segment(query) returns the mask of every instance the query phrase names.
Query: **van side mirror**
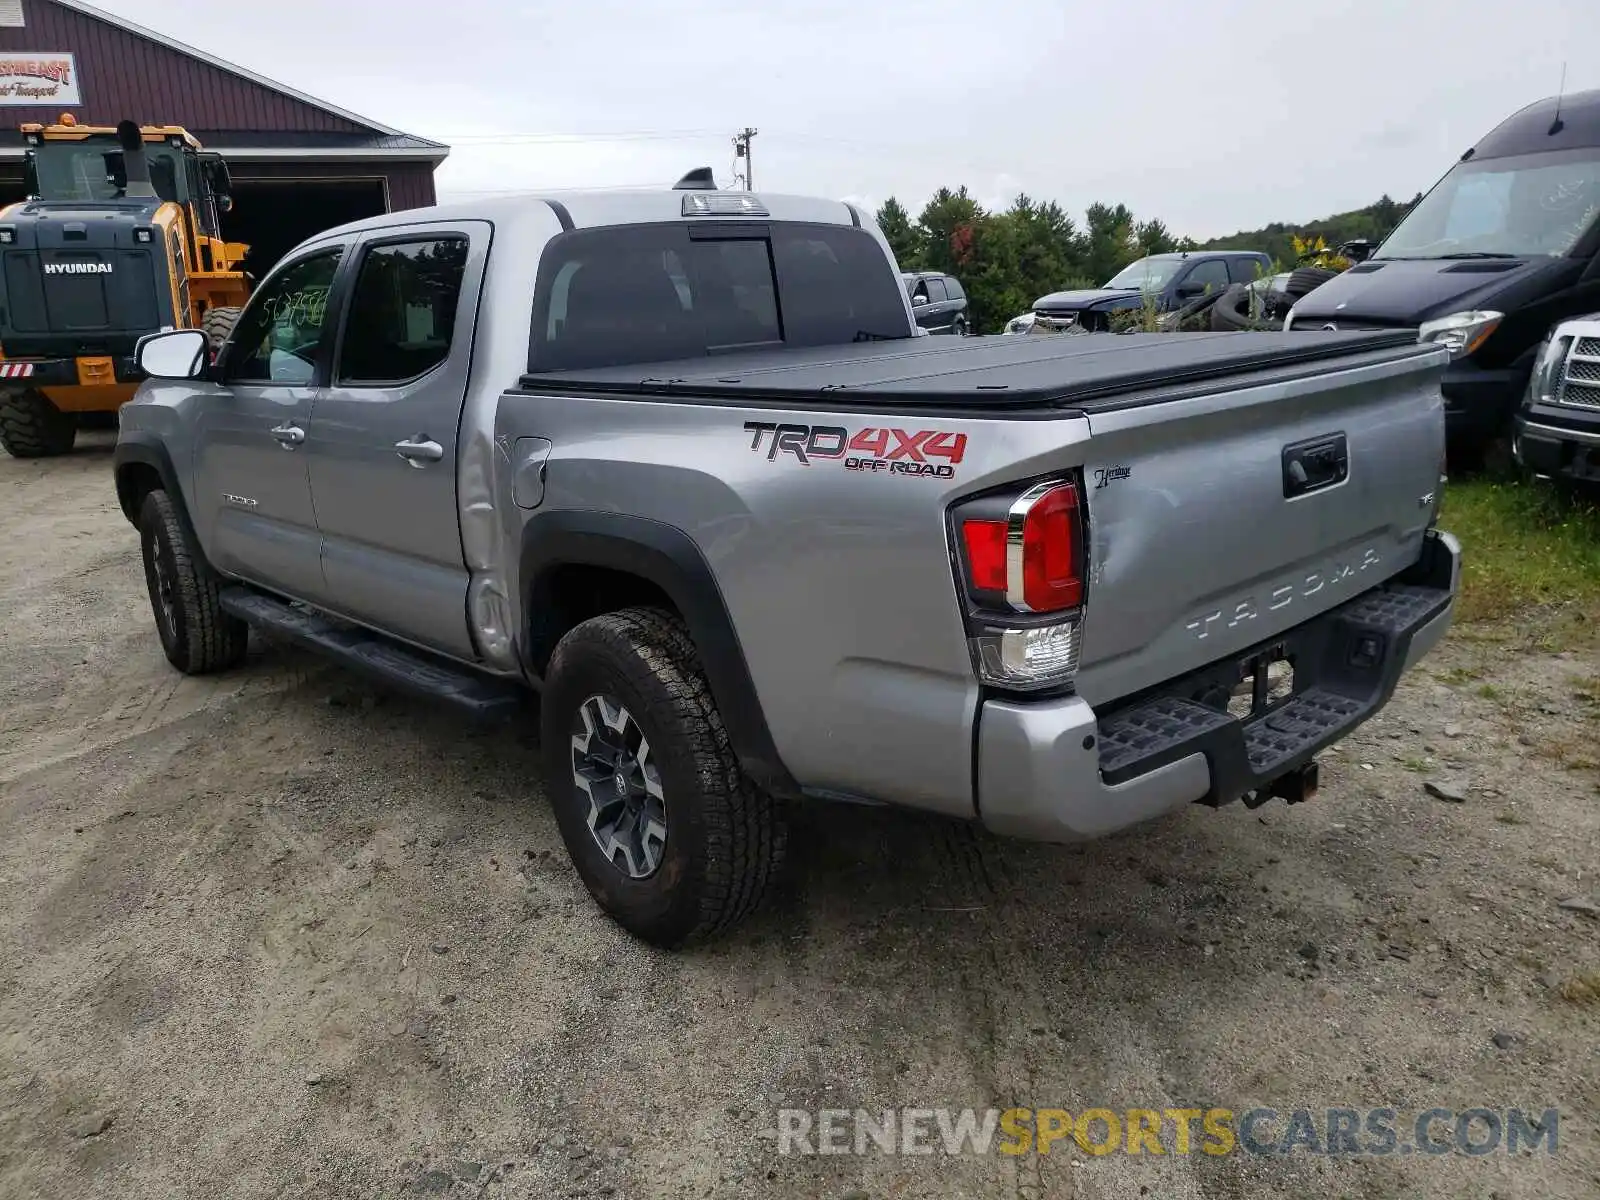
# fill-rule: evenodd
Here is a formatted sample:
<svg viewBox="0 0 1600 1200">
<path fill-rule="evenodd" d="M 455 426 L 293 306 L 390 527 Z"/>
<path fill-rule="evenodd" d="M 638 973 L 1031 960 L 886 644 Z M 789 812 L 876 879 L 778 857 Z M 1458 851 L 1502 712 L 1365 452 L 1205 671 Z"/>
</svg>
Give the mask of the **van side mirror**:
<svg viewBox="0 0 1600 1200">
<path fill-rule="evenodd" d="M 208 364 L 208 338 L 202 330 L 183 329 L 148 335 L 140 339 L 136 345 L 135 356 L 139 369 L 148 377 L 158 379 L 197 379 L 202 377 Z"/>
</svg>

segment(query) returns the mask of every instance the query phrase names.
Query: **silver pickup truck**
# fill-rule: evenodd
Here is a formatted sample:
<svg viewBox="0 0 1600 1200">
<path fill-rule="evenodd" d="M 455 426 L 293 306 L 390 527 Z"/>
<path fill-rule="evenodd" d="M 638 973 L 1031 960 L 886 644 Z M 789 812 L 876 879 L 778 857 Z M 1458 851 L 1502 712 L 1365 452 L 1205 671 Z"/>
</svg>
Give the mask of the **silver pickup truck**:
<svg viewBox="0 0 1600 1200">
<path fill-rule="evenodd" d="M 120 507 L 137 529 L 164 653 L 181 672 L 212 672 L 240 661 L 251 626 L 485 716 L 515 714 L 537 692 L 547 794 L 578 872 L 604 910 L 641 938 L 673 946 L 720 932 L 755 907 L 783 859 L 785 807 L 807 799 L 889 803 L 973 821 L 1003 835 L 1062 841 L 1100 836 L 1193 803 L 1305 799 L 1316 786 L 1315 754 L 1373 714 L 1451 622 L 1459 546 L 1435 527 L 1444 443 L 1439 381 L 1446 354 L 1403 333 L 1201 334 L 1098 338 L 921 339 L 885 239 L 860 209 L 838 201 L 703 190 L 689 181 L 660 193 L 500 199 L 393 215 L 327 232 L 295 250 L 262 283 L 214 362 L 195 330 L 153 336 L 139 346 L 147 383 L 123 410 L 114 466 Z"/>
</svg>

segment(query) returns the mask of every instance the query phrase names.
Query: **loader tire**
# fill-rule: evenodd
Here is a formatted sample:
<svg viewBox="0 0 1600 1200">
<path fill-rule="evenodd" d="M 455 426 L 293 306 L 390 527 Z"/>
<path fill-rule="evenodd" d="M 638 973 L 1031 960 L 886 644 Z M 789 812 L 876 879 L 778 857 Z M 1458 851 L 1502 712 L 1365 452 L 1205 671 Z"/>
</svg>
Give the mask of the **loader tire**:
<svg viewBox="0 0 1600 1200">
<path fill-rule="evenodd" d="M 236 307 L 218 307 L 207 310 L 202 321 L 202 328 L 213 351 L 220 349 L 230 335 L 243 309 Z"/>
<path fill-rule="evenodd" d="M 71 451 L 75 441 L 77 424 L 72 414 L 61 412 L 43 393 L 36 390 L 0 394 L 0 443 L 12 457 L 23 459 L 63 455 Z"/>
</svg>

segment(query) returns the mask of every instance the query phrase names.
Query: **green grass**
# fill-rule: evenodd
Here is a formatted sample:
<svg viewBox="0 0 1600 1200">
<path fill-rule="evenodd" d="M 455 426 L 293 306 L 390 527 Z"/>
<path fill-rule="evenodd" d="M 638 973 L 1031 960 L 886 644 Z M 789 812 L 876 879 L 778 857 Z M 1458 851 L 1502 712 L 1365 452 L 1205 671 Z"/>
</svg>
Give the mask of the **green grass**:
<svg viewBox="0 0 1600 1200">
<path fill-rule="evenodd" d="M 1549 485 L 1490 478 L 1475 478 L 1447 483 L 1439 526 L 1457 535 L 1463 546 L 1463 582 L 1456 618 L 1464 623 L 1502 619 L 1553 605 L 1576 605 L 1584 617 L 1600 614 L 1600 510 L 1588 501 L 1566 497 Z"/>
</svg>

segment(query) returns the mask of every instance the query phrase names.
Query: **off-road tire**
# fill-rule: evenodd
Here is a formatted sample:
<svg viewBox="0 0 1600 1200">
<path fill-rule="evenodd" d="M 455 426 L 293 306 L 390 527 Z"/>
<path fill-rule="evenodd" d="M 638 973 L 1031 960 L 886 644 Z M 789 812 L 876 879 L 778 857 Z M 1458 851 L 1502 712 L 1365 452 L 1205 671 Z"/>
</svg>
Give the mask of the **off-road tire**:
<svg viewBox="0 0 1600 1200">
<path fill-rule="evenodd" d="M 630 608 L 591 618 L 568 632 L 552 654 L 541 699 L 541 744 L 547 793 L 575 868 L 602 910 L 635 936 L 655 945 L 674 949 L 724 933 L 755 910 L 780 872 L 788 834 L 779 802 L 754 785 L 741 769 L 687 631 L 678 619 L 658 609 Z M 645 879 L 632 878 L 604 855 L 588 827 L 589 800 L 574 780 L 573 732 L 581 705 L 595 695 L 609 695 L 626 708 L 648 741 L 660 776 L 667 832 L 658 869 Z"/>
<path fill-rule="evenodd" d="M 0 393 L 0 443 L 12 457 L 23 459 L 57 456 L 69 453 L 75 443 L 77 424 L 72 414 L 61 412 L 43 393 L 35 390 Z"/>
<path fill-rule="evenodd" d="M 245 656 L 248 638 L 247 623 L 221 610 L 216 580 L 204 566 L 167 492 L 157 489 L 147 495 L 141 508 L 139 523 L 144 571 L 155 621 L 164 653 L 171 664 L 184 674 L 197 675 L 223 670 L 238 664 Z M 163 602 L 163 586 L 168 590 L 168 602 Z"/>
<path fill-rule="evenodd" d="M 1311 266 L 1297 268 L 1291 272 L 1284 286 L 1284 293 L 1288 296 L 1298 298 L 1311 292 L 1339 274 L 1340 272 L 1330 269 Z"/>
<path fill-rule="evenodd" d="M 207 310 L 202 320 L 202 329 L 206 336 L 210 347 L 214 351 L 220 349 L 230 335 L 243 309 L 236 307 L 217 307 Z"/>
</svg>

